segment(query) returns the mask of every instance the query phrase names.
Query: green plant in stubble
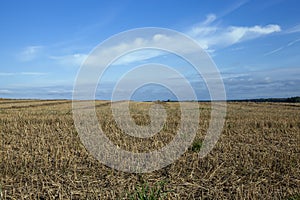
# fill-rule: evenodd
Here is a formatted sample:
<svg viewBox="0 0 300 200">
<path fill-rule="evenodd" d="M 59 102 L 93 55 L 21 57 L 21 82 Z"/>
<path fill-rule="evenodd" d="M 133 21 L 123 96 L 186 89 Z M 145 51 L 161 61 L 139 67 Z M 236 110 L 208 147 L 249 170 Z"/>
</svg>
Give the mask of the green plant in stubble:
<svg viewBox="0 0 300 200">
<path fill-rule="evenodd" d="M 204 143 L 200 140 L 194 140 L 190 149 L 194 152 L 199 152 L 203 144 Z"/>
<path fill-rule="evenodd" d="M 164 190 L 164 186 L 166 183 L 165 181 L 161 181 L 157 183 L 152 187 L 149 186 L 149 183 L 145 183 L 141 185 L 137 185 L 136 189 L 135 187 L 135 192 L 129 195 L 129 199 L 134 200 L 138 199 L 139 200 L 161 200 L 166 198 L 167 193 L 168 192 Z"/>
<path fill-rule="evenodd" d="M 0 200 L 2 200 L 3 199 L 2 186 L 0 183 Z"/>
<path fill-rule="evenodd" d="M 300 200 L 300 194 L 296 194 L 298 195 L 295 195 L 291 197 L 288 198 L 288 200 Z"/>
</svg>

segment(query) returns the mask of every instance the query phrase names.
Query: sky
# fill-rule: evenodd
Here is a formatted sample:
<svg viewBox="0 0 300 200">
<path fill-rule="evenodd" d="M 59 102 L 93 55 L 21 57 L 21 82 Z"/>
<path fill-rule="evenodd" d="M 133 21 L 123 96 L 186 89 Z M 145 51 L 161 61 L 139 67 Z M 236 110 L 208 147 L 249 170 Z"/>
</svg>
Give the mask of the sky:
<svg viewBox="0 0 300 200">
<path fill-rule="evenodd" d="M 35 0 L 18 1 L 1 0 L 0 8 L 0 98 L 71 99 L 75 81 L 81 66 L 96 46 L 116 34 L 132 29 L 147 27 L 155 27 L 171 29 L 183 33 L 195 40 L 210 57 L 220 72 L 225 88 L 227 99 L 241 99 L 300 96 L 300 0 L 230 0 L 226 1 L 208 0 L 190 0 L 182 1 L 162 0 L 142 1 L 134 0 L 112 1 L 90 0 L 85 1 L 61 0 L 47 0 L 43 1 Z M 196 75 L 191 66 L 181 58 L 170 53 L 156 50 L 145 50 L 131 53 L 115 61 L 104 75 L 103 79 L 96 91 L 95 98 L 100 99 L 111 99 L 112 91 L 120 77 L 136 66 L 147 63 L 159 63 L 173 67 L 184 75 L 191 83 L 199 100 L 206 100 L 210 98 L 207 87 L 201 77 Z M 171 99 L 176 100 L 176 96 L 170 89 L 154 84 L 150 84 L 137 89 L 133 94 L 131 100 L 164 100 Z M 152 75 L 148 72 L 139 74 L 135 79 L 144 79 Z M 166 72 L 166 79 L 170 78 Z M 154 71 L 152 76 L 157 75 Z"/>
</svg>

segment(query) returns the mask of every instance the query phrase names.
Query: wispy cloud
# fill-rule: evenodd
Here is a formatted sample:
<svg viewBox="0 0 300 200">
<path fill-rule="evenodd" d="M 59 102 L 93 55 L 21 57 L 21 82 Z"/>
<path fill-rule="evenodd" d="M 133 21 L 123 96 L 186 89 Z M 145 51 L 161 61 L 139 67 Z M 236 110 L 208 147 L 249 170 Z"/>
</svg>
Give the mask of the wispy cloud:
<svg viewBox="0 0 300 200">
<path fill-rule="evenodd" d="M 300 38 L 298 39 L 297 39 L 287 44 L 288 47 L 294 45 L 296 43 L 300 42 Z"/>
<path fill-rule="evenodd" d="M 48 73 L 36 72 L 22 72 L 19 74 L 23 75 L 34 76 L 40 76 L 45 75 Z"/>
<path fill-rule="evenodd" d="M 58 62 L 58 64 L 69 67 L 73 67 L 74 66 L 79 67 L 82 63 L 87 57 L 89 55 L 85 54 L 69 54 L 71 55 L 55 56 L 50 56 L 49 58 L 53 60 Z"/>
<path fill-rule="evenodd" d="M 190 36 L 197 41 L 202 48 L 209 53 L 213 53 L 221 49 L 246 41 L 269 35 L 281 31 L 281 26 L 274 24 L 247 26 L 223 26 L 219 19 L 233 12 L 246 4 L 249 0 L 242 0 L 237 2 L 223 12 L 218 15 L 212 13 L 208 14 L 203 21 L 193 25 L 182 32 Z M 177 46 L 181 49 L 185 48 L 184 44 L 176 43 L 169 41 L 176 41 L 176 38 L 171 38 L 159 34 L 151 39 L 137 38 L 135 41 L 127 42 L 126 41 L 121 44 L 116 44 L 115 46 L 111 46 L 106 49 L 105 55 L 117 55 L 129 46 L 133 47 L 142 44 L 148 44 L 162 41 L 169 45 Z M 137 51 L 123 56 L 114 63 L 116 65 L 127 65 L 136 62 L 143 62 L 162 55 L 166 52 L 152 51 L 146 50 L 148 51 Z M 79 67 L 89 55 L 85 53 L 75 53 L 77 54 L 72 54 L 52 56 L 47 57 L 56 62 L 58 65 L 63 66 Z M 24 56 L 28 60 L 32 59 L 41 46 L 30 46 L 23 52 Z M 97 60 L 98 63 L 99 58 Z"/>
<path fill-rule="evenodd" d="M 142 62 L 147 60 L 153 58 L 166 54 L 165 49 L 166 51 L 171 50 L 182 53 L 181 56 L 185 56 L 182 54 L 194 53 L 195 46 L 191 47 L 191 43 L 179 42 L 183 39 L 181 35 L 176 35 L 168 33 L 159 34 L 151 35 L 147 34 L 143 37 L 130 38 L 116 44 L 106 44 L 106 46 L 103 46 L 88 57 L 85 64 L 92 66 L 96 66 L 109 64 L 113 58 L 117 58 L 122 55 L 114 64 L 122 65 L 126 65 L 130 63 L 138 62 Z M 122 54 L 130 52 L 130 53 L 123 56 Z M 155 48 L 155 50 L 151 50 L 151 48 Z"/>
<path fill-rule="evenodd" d="M 275 49 L 264 54 L 264 56 L 268 56 L 276 53 L 295 44 L 299 42 L 300 42 L 300 39 L 295 39 L 297 40 L 294 40 L 290 42 L 285 45 Z"/>
<path fill-rule="evenodd" d="M 53 89 L 46 92 L 49 94 L 52 95 L 63 95 L 69 97 L 72 95 L 73 90 L 69 89 L 57 89 L 55 87 L 53 91 Z"/>
<path fill-rule="evenodd" d="M 281 47 L 277 48 L 271 51 L 264 54 L 264 56 L 268 56 L 280 51 L 283 49 L 284 49 L 284 47 Z"/>
<path fill-rule="evenodd" d="M 222 12 L 217 14 L 212 13 L 208 14 L 204 20 L 187 28 L 183 33 L 187 34 L 197 41 L 202 48 L 209 53 L 213 53 L 223 48 L 264 36 L 281 31 L 281 27 L 276 24 L 268 24 L 264 26 L 259 25 L 249 26 L 223 26 L 220 19 L 225 16 L 230 14 L 245 5 L 250 0 L 238 0 L 233 4 Z M 114 63 L 116 65 L 127 65 L 136 62 L 143 62 L 156 57 L 161 56 L 166 52 L 150 51 L 137 51 L 123 56 Z M 130 43 L 127 42 L 106 48 L 106 55 L 113 54 L 118 55 L 117 52 L 121 52 L 129 46 L 137 46 L 141 43 L 146 44 L 160 40 L 166 42 L 169 40 L 167 45 L 171 45 L 169 41 L 176 41 L 176 38 L 168 38 L 164 35 L 159 34 L 150 40 L 142 38 L 138 38 Z M 74 66 L 79 67 L 89 55 L 86 53 L 78 53 L 74 54 L 70 54 L 53 56 L 48 56 L 51 60 L 56 62 L 59 66 Z M 172 46 L 177 46 L 181 49 L 185 48 L 184 44 L 173 42 Z M 30 52 L 34 53 L 36 45 L 31 48 L 27 48 L 27 52 L 30 56 Z"/>
<path fill-rule="evenodd" d="M 281 32 L 281 27 L 276 24 L 271 24 L 264 26 L 258 26 L 260 25 L 252 26 L 225 26 L 225 27 L 218 25 L 211 25 L 206 22 L 212 22 L 211 18 L 212 19 L 216 19 L 210 14 L 203 23 L 200 23 L 191 27 L 187 32 L 187 34 L 196 39 L 199 43 L 202 48 L 206 50 L 213 50 L 213 51 L 217 49 L 227 47 L 239 43 L 277 32 Z"/>
<path fill-rule="evenodd" d="M 300 24 L 297 25 L 291 28 L 286 30 L 285 33 L 288 34 L 296 33 L 300 32 Z"/>
<path fill-rule="evenodd" d="M 13 73 L 0 72 L 0 76 L 11 76 L 15 74 Z"/>
<path fill-rule="evenodd" d="M 152 58 L 159 56 L 165 53 L 165 52 L 160 51 L 156 50 L 139 50 L 141 51 L 136 51 L 129 54 L 127 54 L 121 57 L 116 61 L 112 64 L 115 65 L 124 65 L 129 64 L 135 62 L 141 61 L 145 61 Z"/>
<path fill-rule="evenodd" d="M 300 72 L 298 68 L 274 68 L 276 69 L 268 70 L 250 71 L 246 73 L 242 74 L 232 72 L 227 76 L 222 74 L 225 86 L 226 86 L 227 92 L 229 99 L 244 98 L 250 98 L 273 97 L 282 97 L 295 96 L 299 95 L 300 90 L 298 86 L 300 84 L 300 80 L 299 78 Z"/>
<path fill-rule="evenodd" d="M 19 58 L 20 60 L 25 62 L 33 60 L 39 55 L 43 48 L 43 46 L 27 46 L 27 48 L 26 46 L 20 54 L 19 53 Z"/>
<path fill-rule="evenodd" d="M 293 45 L 299 42 L 300 42 L 300 38 L 296 39 L 282 46 L 278 47 L 275 49 L 268 52 L 264 54 L 264 56 L 268 56 L 276 53 Z M 295 26 L 286 30 L 282 31 L 282 34 L 291 34 L 300 32 L 300 24 L 299 24 Z"/>
<path fill-rule="evenodd" d="M 0 94 L 11 94 L 12 92 L 12 91 L 4 89 L 5 90 L 0 90 Z"/>
<path fill-rule="evenodd" d="M 228 15 L 238 9 L 244 5 L 248 2 L 250 1 L 248 0 L 243 0 L 239 1 L 233 4 L 228 8 L 223 11 L 223 12 L 219 14 L 219 18 L 224 17 L 227 15 Z"/>
<path fill-rule="evenodd" d="M 47 73 L 39 72 L 22 72 L 14 73 L 8 72 L 10 73 L 4 72 L 0 72 L 0 76 L 36 76 L 47 75 Z"/>
<path fill-rule="evenodd" d="M 236 99 L 272 97 L 286 97 L 299 95 L 300 90 L 299 86 L 300 82 L 299 75 L 300 77 L 300 72 L 298 68 L 278 68 L 270 70 L 262 70 L 243 72 L 239 73 L 234 70 L 222 73 L 223 80 L 226 87 L 228 99 Z M 1 88 L 0 93 L 2 96 L 16 98 L 59 98 L 68 99 L 72 98 L 72 85 L 67 86 L 65 85 L 56 85 L 54 86 L 32 86 L 13 88 Z M 172 98 L 172 94 L 154 85 L 142 88 L 133 96 L 133 99 L 138 100 L 152 100 L 166 98 L 164 99 Z M 200 100 L 206 99 L 210 99 L 209 93 L 206 88 L 205 84 L 201 78 L 194 78 L 196 79 L 189 78 L 191 81 L 192 87 L 194 87 Z M 110 99 L 115 86 L 115 82 L 103 82 L 102 87 L 98 87 L 96 93 L 96 98 L 101 99 Z M 167 76 L 166 81 L 173 85 L 178 83 L 178 88 L 180 91 L 181 85 L 176 78 Z M 126 85 L 125 87 L 123 92 L 126 92 Z M 155 74 L 150 74 L 151 76 L 155 76 Z M 131 84 L 131 81 L 126 83 Z M 164 76 L 162 73 L 160 76 Z M 87 85 L 86 87 L 91 87 Z"/>
<path fill-rule="evenodd" d="M 213 14 L 209 14 L 204 21 L 189 28 L 185 33 L 195 39 L 204 50 L 211 52 L 246 41 L 251 40 L 274 33 L 281 31 L 281 27 L 275 24 L 271 24 L 264 26 L 227 26 L 223 27 L 220 25 L 213 25 L 213 24 L 217 17 Z M 176 41 L 180 41 L 174 36 L 158 34 L 150 38 L 136 38 L 135 40 L 127 41 L 111 46 L 106 47 L 101 53 L 101 62 L 98 55 L 94 55 L 94 63 L 105 62 L 105 59 L 114 56 L 118 56 L 127 49 L 138 49 L 142 46 L 157 46 L 164 46 L 168 49 L 180 49 L 181 53 L 183 50 L 187 52 L 191 50 L 189 46 L 187 46 L 182 42 L 173 42 Z M 162 55 L 166 52 L 152 51 L 137 51 L 120 58 L 115 64 L 123 65 L 126 64 L 143 61 Z M 70 59 L 74 63 L 74 57 L 64 57 L 64 61 Z M 92 58 L 88 60 L 92 62 Z"/>
<path fill-rule="evenodd" d="M 206 25 L 208 25 L 215 21 L 217 18 L 218 17 L 214 14 L 209 14 L 206 16 L 206 20 L 204 22 L 200 23 L 205 26 Z"/>
</svg>

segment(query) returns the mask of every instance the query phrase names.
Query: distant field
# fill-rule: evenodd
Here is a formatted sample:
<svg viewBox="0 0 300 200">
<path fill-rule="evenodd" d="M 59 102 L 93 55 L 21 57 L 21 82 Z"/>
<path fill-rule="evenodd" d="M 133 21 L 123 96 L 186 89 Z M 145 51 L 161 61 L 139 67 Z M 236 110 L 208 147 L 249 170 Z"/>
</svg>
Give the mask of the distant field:
<svg viewBox="0 0 300 200">
<path fill-rule="evenodd" d="M 174 163 L 158 171 L 145 174 L 133 174 L 116 171 L 102 164 L 91 156 L 82 144 L 78 136 L 73 123 L 71 101 L 63 100 L 46 100 L 42 101 L 34 100 L 12 100 L 0 99 L 0 199 L 136 199 L 144 195 L 156 199 L 289 199 L 300 199 L 300 104 L 284 103 L 248 103 L 244 102 L 228 103 L 228 110 L 223 132 L 215 148 L 203 159 L 198 158 L 198 152 L 209 124 L 210 112 L 210 103 L 199 103 L 201 113 L 199 130 L 192 146 Z M 96 105 L 99 122 L 109 138 L 118 146 L 129 151 L 138 152 L 150 151 L 161 148 L 170 142 L 176 132 L 180 118 L 179 104 L 175 102 L 162 103 L 168 114 L 167 121 L 162 131 L 150 139 L 137 139 L 123 133 L 116 125 L 112 117 L 109 102 L 97 101 Z M 148 125 L 150 119 L 146 112 L 152 103 L 131 102 L 132 117 L 138 125 Z"/>
</svg>

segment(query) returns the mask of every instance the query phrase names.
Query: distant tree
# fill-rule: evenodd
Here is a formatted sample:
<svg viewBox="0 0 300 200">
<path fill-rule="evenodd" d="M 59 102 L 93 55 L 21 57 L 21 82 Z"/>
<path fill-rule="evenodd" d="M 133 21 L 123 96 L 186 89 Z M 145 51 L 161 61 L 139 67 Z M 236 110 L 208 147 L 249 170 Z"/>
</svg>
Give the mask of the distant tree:
<svg viewBox="0 0 300 200">
<path fill-rule="evenodd" d="M 299 103 L 300 101 L 300 97 L 298 96 L 295 97 L 287 98 L 287 102 L 295 103 Z"/>
</svg>

